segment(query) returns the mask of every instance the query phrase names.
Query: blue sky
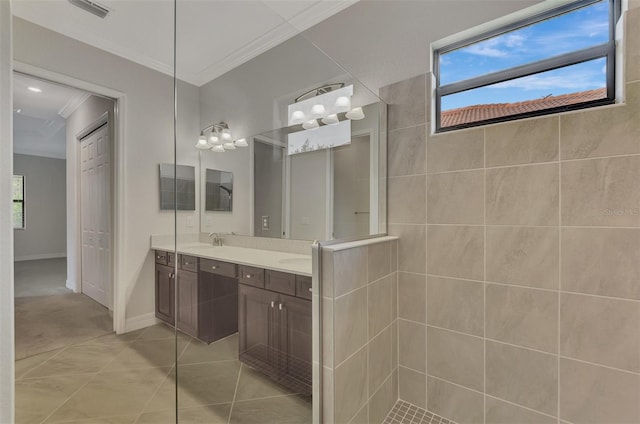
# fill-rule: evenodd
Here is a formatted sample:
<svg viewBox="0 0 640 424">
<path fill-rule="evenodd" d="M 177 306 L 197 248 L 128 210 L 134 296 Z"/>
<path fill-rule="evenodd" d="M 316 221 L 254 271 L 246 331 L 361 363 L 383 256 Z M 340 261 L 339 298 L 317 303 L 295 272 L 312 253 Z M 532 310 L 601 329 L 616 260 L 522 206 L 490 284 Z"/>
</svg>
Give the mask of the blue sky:
<svg viewBox="0 0 640 424">
<path fill-rule="evenodd" d="M 523 28 L 442 55 L 440 59 L 441 68 L 440 75 L 442 85 L 536 61 L 569 52 L 604 43 L 608 40 L 608 2 L 604 0 L 587 7 Z M 473 104 L 496 103 L 508 103 L 604 87 L 606 83 L 606 59 L 602 58 L 569 67 L 518 79 L 449 96 L 442 98 L 442 111 Z"/>
</svg>

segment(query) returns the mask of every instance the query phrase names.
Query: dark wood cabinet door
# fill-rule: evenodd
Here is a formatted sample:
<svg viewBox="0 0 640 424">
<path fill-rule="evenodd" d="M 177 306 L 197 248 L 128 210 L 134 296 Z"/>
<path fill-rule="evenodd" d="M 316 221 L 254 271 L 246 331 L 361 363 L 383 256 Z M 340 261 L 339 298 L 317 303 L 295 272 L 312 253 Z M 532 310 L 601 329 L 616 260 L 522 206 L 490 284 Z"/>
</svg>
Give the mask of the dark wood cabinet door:
<svg viewBox="0 0 640 424">
<path fill-rule="evenodd" d="M 241 360 L 251 366 L 277 379 L 278 375 L 277 363 L 273 357 L 274 353 L 273 348 L 275 335 L 273 329 L 273 322 L 276 317 L 275 313 L 278 300 L 278 294 L 243 284 L 239 284 L 238 320 L 239 334 L 239 352 Z"/>
<path fill-rule="evenodd" d="M 174 326 L 174 320 L 175 316 L 174 311 L 174 281 L 173 274 L 174 270 L 172 267 L 161 265 L 156 265 L 155 272 L 155 283 L 156 305 L 156 317 Z"/>
<path fill-rule="evenodd" d="M 311 395 L 312 389 L 312 306 L 311 301 L 281 294 L 278 306 L 279 322 L 279 351 L 283 353 L 280 357 L 281 378 L 283 383 L 299 393 Z"/>
<path fill-rule="evenodd" d="M 198 338 L 198 273 L 180 270 L 179 269 L 177 281 L 177 328 L 194 337 Z"/>
</svg>

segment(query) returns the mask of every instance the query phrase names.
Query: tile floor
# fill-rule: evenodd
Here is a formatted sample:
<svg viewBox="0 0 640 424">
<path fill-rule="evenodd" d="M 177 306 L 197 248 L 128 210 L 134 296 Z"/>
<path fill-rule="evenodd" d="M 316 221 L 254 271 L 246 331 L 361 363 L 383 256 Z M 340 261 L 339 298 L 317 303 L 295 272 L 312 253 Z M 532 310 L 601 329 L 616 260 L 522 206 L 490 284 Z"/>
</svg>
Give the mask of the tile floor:
<svg viewBox="0 0 640 424">
<path fill-rule="evenodd" d="M 176 369 L 173 365 L 175 348 L 173 330 L 161 324 L 121 336 L 108 335 L 16 361 L 16 414 L 18 423 L 132 424 L 137 423 L 159 424 L 175 422 L 175 387 Z M 180 423 L 291 423 L 299 424 L 311 422 L 311 403 L 305 398 L 295 395 L 238 361 L 237 334 L 208 345 L 179 333 L 178 338 L 178 414 Z"/>
<path fill-rule="evenodd" d="M 410 403 L 400 400 L 398 400 L 386 418 L 383 424 L 455 424 L 454 422 L 425 410 Z"/>
</svg>

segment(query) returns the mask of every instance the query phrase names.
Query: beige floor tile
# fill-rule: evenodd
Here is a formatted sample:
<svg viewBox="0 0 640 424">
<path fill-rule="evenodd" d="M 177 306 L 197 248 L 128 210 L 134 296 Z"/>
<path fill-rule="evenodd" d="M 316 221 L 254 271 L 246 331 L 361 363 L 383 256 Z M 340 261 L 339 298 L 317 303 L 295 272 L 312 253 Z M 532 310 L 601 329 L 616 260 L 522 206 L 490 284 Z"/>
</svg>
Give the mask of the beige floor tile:
<svg viewBox="0 0 640 424">
<path fill-rule="evenodd" d="M 95 345 L 82 345 L 72 346 L 65 349 L 53 358 L 40 365 L 25 375 L 25 378 L 44 377 L 54 375 L 83 374 L 96 373 L 100 371 L 111 362 L 124 347 L 123 345 L 115 344 L 109 344 L 103 345 L 97 344 Z"/>
<path fill-rule="evenodd" d="M 170 368 L 155 368 L 157 369 L 129 370 L 125 372 L 102 372 L 95 377 L 85 386 L 80 389 L 68 400 L 48 419 L 46 423 L 55 423 L 73 420 L 89 419 L 123 415 L 131 415 L 141 413 L 146 402 L 152 397 L 156 390 L 165 379 Z"/>
<path fill-rule="evenodd" d="M 40 423 L 57 408 L 63 404 L 72 394 L 83 386 L 91 379 L 92 375 L 74 375 L 72 376 L 61 376 L 17 381 L 15 385 L 16 393 L 16 423 Z"/>
<path fill-rule="evenodd" d="M 276 383 L 268 377 L 257 371 L 253 370 L 244 364 L 241 369 L 235 400 L 239 401 L 266 398 L 291 394 L 291 391 Z"/>
<path fill-rule="evenodd" d="M 312 423 L 312 418 L 310 403 L 306 399 L 296 396 L 285 396 L 274 398 L 237 402 L 234 404 L 230 419 L 231 424 L 297 424 Z"/>
<path fill-rule="evenodd" d="M 57 349 L 52 351 L 51 351 L 18 360 L 15 363 L 15 375 L 16 381 L 20 379 L 26 374 L 46 361 L 62 351 L 62 349 Z"/>
<path fill-rule="evenodd" d="M 229 413 L 231 408 L 231 404 L 225 404 L 223 405 L 210 405 L 210 406 L 181 409 L 178 412 L 178 422 L 182 424 L 227 424 Z M 138 419 L 137 424 L 175 424 L 175 414 L 174 410 L 163 411 L 144 413 Z"/>
<path fill-rule="evenodd" d="M 176 334 L 173 328 L 161 323 L 142 329 L 141 333 L 138 338 L 140 340 L 166 339 L 175 338 Z M 177 334 L 181 334 L 179 331 Z"/>
<path fill-rule="evenodd" d="M 180 407 L 220 404 L 232 402 L 234 397 L 240 365 L 239 361 L 209 363 L 184 365 L 178 367 L 178 402 Z M 174 408 L 175 398 L 175 376 L 173 372 L 170 377 L 165 380 L 153 398 L 145 408 L 145 412 L 168 410 Z"/>
<path fill-rule="evenodd" d="M 138 369 L 160 367 L 172 367 L 175 363 L 175 339 L 169 338 L 167 339 L 154 339 L 150 340 L 142 339 L 132 342 L 125 347 L 106 368 L 105 371 L 120 371 L 134 369 Z M 181 353 L 188 342 L 178 338 L 178 352 Z"/>
<path fill-rule="evenodd" d="M 94 418 L 61 422 L 60 424 L 134 424 L 138 418 L 138 415 L 124 415 L 122 416 L 117 416 L 98 418 Z"/>
<path fill-rule="evenodd" d="M 238 360 L 238 334 L 235 334 L 207 345 L 207 344 L 196 340 L 192 340 L 180 356 L 178 362 L 180 364 L 185 364 L 220 361 L 233 360 Z"/>
</svg>

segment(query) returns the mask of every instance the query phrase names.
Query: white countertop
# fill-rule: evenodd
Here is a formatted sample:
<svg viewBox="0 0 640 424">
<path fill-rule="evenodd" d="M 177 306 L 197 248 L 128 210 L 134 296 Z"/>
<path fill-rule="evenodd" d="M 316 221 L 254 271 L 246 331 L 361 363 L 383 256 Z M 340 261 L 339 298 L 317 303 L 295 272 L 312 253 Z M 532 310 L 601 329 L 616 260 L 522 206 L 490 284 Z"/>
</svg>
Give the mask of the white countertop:
<svg viewBox="0 0 640 424">
<path fill-rule="evenodd" d="M 179 243 L 177 249 L 178 253 L 188 255 L 234 263 L 238 264 L 258 267 L 266 269 L 308 276 L 312 276 L 312 259 L 310 255 L 305 255 L 258 249 L 229 246 L 212 246 L 211 244 L 194 242 L 192 243 Z M 173 251 L 174 247 L 173 243 L 152 243 L 151 249 L 163 251 Z"/>
</svg>

